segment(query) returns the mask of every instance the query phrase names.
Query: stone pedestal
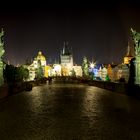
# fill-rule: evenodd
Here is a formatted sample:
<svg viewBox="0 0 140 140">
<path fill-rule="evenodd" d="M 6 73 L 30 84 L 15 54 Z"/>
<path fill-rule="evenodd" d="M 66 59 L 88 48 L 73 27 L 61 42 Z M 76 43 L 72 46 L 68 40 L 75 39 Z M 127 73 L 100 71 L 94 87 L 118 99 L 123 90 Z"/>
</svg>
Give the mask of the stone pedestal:
<svg viewBox="0 0 140 140">
<path fill-rule="evenodd" d="M 3 71 L 3 63 L 4 62 L 0 61 L 0 86 L 4 84 Z"/>
<path fill-rule="evenodd" d="M 140 85 L 140 56 L 137 56 L 134 62 L 135 66 L 135 83 L 136 85 Z"/>
</svg>

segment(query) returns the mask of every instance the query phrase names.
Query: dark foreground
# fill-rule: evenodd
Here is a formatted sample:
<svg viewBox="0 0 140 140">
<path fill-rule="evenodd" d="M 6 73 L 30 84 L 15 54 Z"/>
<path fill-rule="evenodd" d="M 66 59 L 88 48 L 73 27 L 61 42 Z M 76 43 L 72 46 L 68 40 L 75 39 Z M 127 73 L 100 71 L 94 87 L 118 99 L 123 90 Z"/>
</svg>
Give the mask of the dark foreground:
<svg viewBox="0 0 140 140">
<path fill-rule="evenodd" d="M 65 84 L 53 84 L 51 85 L 47 85 L 35 87 L 33 89 L 31 92 L 25 92 L 11 96 L 0 101 L 0 139 L 3 140 L 140 140 L 140 101 L 128 96 L 114 93 L 106 90 L 95 87 L 83 85 Z"/>
</svg>

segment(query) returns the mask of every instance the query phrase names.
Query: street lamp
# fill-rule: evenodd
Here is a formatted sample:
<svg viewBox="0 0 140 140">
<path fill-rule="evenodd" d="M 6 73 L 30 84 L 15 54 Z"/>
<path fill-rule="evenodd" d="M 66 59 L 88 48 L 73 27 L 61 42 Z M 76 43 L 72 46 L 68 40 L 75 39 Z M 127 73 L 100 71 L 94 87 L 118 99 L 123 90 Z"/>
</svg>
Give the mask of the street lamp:
<svg viewBox="0 0 140 140">
<path fill-rule="evenodd" d="M 91 62 L 90 64 L 90 68 L 92 68 L 93 69 L 95 65 L 95 63 Z"/>
</svg>

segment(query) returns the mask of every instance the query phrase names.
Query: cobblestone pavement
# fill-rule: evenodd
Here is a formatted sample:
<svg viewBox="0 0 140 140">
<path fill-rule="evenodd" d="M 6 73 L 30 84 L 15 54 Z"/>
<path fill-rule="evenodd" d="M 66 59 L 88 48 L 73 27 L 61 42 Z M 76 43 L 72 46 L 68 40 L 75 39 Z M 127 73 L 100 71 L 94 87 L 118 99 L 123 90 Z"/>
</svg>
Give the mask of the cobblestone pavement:
<svg viewBox="0 0 140 140">
<path fill-rule="evenodd" d="M 140 101 L 131 97 L 115 93 L 102 89 L 95 87 L 83 85 L 65 84 L 54 84 L 48 85 L 34 87 L 31 92 L 25 92 L 11 96 L 7 98 L 0 101 L 0 140 L 140 140 Z"/>
</svg>

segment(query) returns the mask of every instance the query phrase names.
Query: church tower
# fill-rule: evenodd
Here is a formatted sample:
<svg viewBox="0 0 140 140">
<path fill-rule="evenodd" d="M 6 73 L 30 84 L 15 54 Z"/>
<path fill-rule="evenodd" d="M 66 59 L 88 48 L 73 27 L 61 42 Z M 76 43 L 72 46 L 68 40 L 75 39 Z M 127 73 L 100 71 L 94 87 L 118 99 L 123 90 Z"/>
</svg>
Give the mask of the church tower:
<svg viewBox="0 0 140 140">
<path fill-rule="evenodd" d="M 68 46 L 68 42 L 64 42 L 63 50 L 61 52 L 60 57 L 61 65 L 64 66 L 72 68 L 73 66 L 73 60 L 72 51 L 70 47 Z"/>
<path fill-rule="evenodd" d="M 128 41 L 127 53 L 125 57 L 124 58 L 124 64 L 130 64 L 131 59 L 135 57 L 133 55 L 132 52 L 132 46 L 131 48 L 129 43 Z"/>
<path fill-rule="evenodd" d="M 72 49 L 68 46 L 68 42 L 64 42 L 63 48 L 60 54 L 60 59 L 62 70 L 62 75 L 68 76 L 73 67 L 73 60 Z"/>
</svg>

